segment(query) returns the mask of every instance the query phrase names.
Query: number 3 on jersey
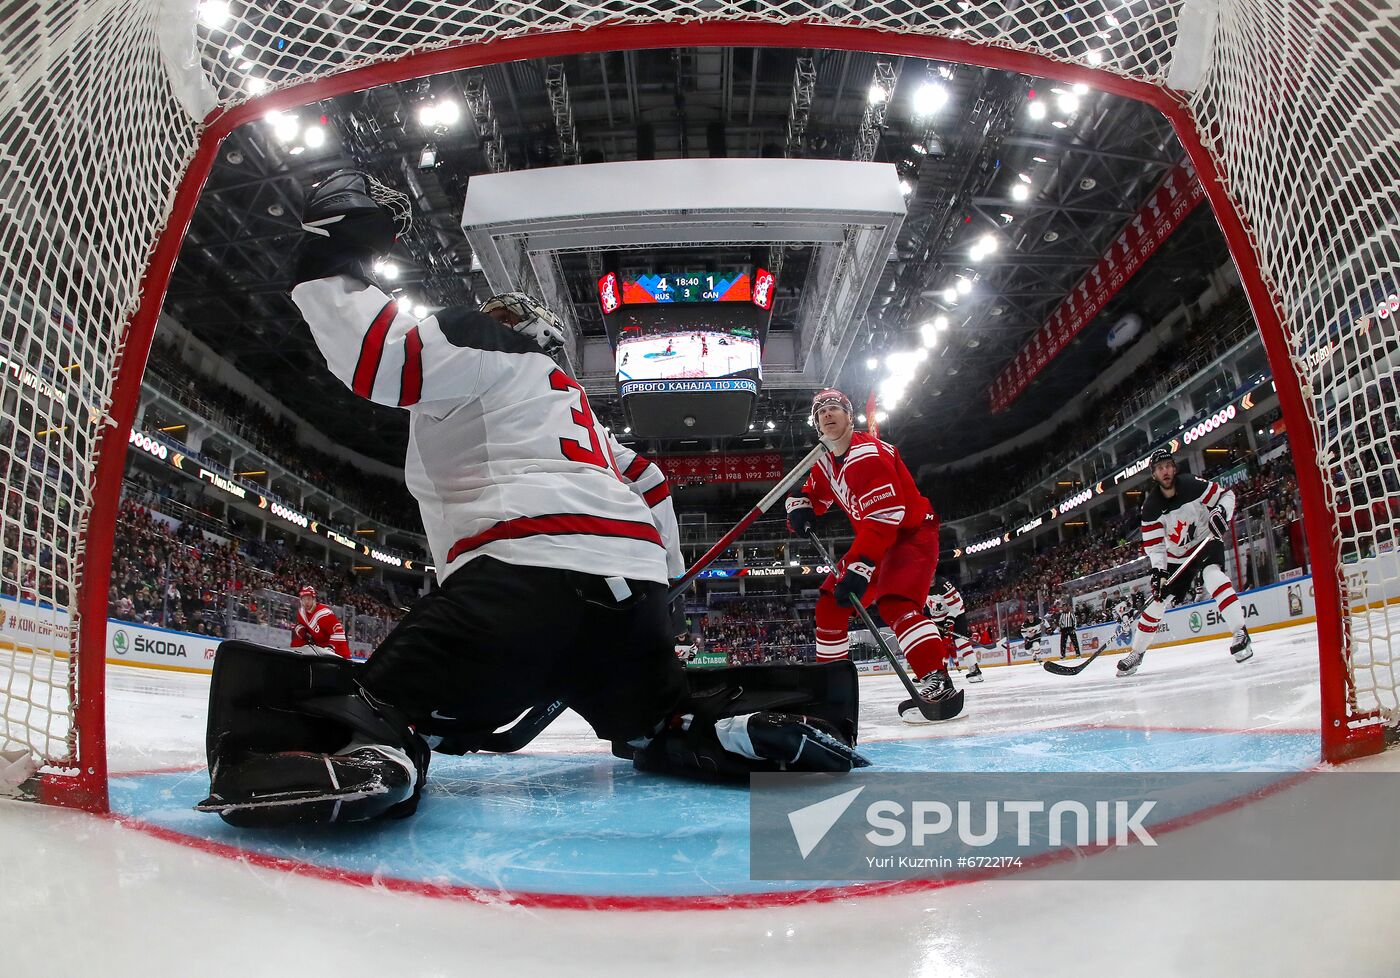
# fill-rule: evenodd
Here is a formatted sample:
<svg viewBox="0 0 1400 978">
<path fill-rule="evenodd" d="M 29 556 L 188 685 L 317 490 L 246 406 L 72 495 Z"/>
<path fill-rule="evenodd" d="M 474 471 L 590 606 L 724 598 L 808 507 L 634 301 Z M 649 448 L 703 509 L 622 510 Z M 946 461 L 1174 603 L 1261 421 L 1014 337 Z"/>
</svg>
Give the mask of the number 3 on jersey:
<svg viewBox="0 0 1400 978">
<path fill-rule="evenodd" d="M 557 367 L 550 375 L 551 388 L 560 392 L 574 391 L 578 394 L 579 407 L 570 409 L 573 422 L 587 432 L 588 444 L 561 437 L 559 441 L 562 453 L 568 460 L 594 465 L 607 470 L 614 471 L 600 444 L 595 425 L 595 420 L 583 389 L 579 384 Z"/>
</svg>

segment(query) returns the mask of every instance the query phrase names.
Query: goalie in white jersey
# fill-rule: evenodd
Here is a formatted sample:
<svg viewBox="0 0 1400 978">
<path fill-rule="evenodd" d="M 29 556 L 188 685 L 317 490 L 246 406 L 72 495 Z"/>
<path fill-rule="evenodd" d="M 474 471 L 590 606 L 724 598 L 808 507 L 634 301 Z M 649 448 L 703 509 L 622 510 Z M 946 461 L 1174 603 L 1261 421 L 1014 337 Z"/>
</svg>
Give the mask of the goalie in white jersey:
<svg viewBox="0 0 1400 978">
<path fill-rule="evenodd" d="M 248 713 L 246 687 L 258 688 L 259 673 L 283 668 L 267 651 L 228 642 L 221 646 L 211 691 L 211 796 L 199 807 L 243 826 L 411 815 L 419 798 L 431 747 L 463 753 L 531 708 L 559 700 L 583 716 L 599 737 L 636 754 L 638 768 L 710 775 L 758 769 L 846 770 L 865 761 L 853 752 L 854 711 L 848 729 L 809 716 L 697 708 L 673 646 L 667 584 L 684 572 L 669 490 L 661 470 L 616 442 L 594 417 L 584 391 L 553 359 L 565 343 L 563 324 L 537 301 L 516 292 L 494 297 L 477 310 L 454 306 L 419 321 L 375 285 L 368 268 L 402 230 L 393 213 L 408 201 L 356 171 L 339 171 L 310 192 L 303 220 L 308 237 L 299 259 L 292 293 L 331 372 L 358 396 L 411 414 L 405 480 L 418 501 L 441 587 L 420 599 L 355 675 L 351 689 L 334 675 L 325 681 L 336 696 L 311 681 L 271 719 Z M 301 712 L 315 720 L 304 729 L 270 735 L 265 727 Z"/>
</svg>

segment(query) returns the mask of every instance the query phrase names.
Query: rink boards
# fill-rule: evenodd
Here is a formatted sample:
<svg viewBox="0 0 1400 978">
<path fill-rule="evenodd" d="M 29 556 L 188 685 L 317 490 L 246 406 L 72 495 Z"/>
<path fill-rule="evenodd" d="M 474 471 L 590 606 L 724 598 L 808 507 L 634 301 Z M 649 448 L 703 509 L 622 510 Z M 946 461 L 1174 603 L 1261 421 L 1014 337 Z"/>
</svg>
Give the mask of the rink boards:
<svg viewBox="0 0 1400 978">
<path fill-rule="evenodd" d="M 106 661 L 111 664 L 210 674 L 219 638 L 108 619 Z M 0 649 L 66 657 L 70 639 L 70 619 L 67 610 L 0 595 Z M 1303 575 L 1239 594 L 1247 625 L 1253 633 L 1315 621 L 1315 603 L 1311 575 Z M 1353 616 L 1400 601 L 1400 556 L 1389 554 L 1347 565 L 1348 592 L 1366 599 L 1352 605 Z M 1229 630 L 1209 600 L 1170 609 L 1152 647 L 1161 648 L 1227 637 Z M 1101 648 L 1109 652 L 1127 647 L 1115 638 L 1116 624 L 1110 623 L 1077 629 L 1082 652 L 1087 655 Z M 982 666 L 1011 665 L 1034 661 L 1020 640 L 1011 644 L 1009 655 L 995 648 L 977 648 L 978 661 Z M 887 662 L 879 658 L 856 663 L 861 674 L 882 674 L 891 671 Z M 1059 657 L 1058 631 L 1044 638 L 1044 657 Z"/>
</svg>

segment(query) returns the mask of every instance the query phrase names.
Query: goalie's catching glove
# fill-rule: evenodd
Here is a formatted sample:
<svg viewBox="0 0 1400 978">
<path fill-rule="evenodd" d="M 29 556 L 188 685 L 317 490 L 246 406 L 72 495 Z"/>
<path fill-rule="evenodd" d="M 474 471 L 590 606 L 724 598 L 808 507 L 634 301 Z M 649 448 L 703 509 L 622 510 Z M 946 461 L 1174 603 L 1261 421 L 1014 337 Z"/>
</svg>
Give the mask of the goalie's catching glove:
<svg viewBox="0 0 1400 978">
<path fill-rule="evenodd" d="M 308 190 L 302 214 L 303 241 L 294 272 L 294 284 L 344 274 L 368 281 L 370 265 L 375 257 L 388 253 L 397 237 L 405 233 L 411 225 L 411 214 L 407 196 L 382 184 L 364 172 L 348 169 L 336 172 Z"/>
</svg>

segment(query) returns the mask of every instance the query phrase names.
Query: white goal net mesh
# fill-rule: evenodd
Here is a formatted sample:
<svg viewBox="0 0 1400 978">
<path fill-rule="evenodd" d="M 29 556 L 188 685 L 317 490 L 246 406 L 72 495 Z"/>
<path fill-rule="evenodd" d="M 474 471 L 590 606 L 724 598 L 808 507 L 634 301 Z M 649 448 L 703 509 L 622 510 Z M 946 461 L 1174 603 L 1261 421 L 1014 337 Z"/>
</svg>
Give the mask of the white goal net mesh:
<svg viewBox="0 0 1400 978">
<path fill-rule="evenodd" d="M 123 350 L 153 251 L 211 111 L 369 64 L 534 35 L 538 57 L 569 36 L 579 51 L 603 28 L 668 27 L 646 35 L 648 45 L 694 45 L 689 28 L 707 28 L 703 43 L 755 43 L 755 25 L 787 25 L 802 45 L 838 44 L 870 50 L 920 37 L 965 43 L 969 61 L 1011 50 L 1179 91 L 1246 227 L 1277 306 L 1308 412 L 1336 547 L 1313 556 L 1316 572 L 1346 582 L 1343 644 L 1355 713 L 1396 710 L 1396 635 L 1385 600 L 1400 588 L 1394 533 L 1400 525 L 1394 295 L 1400 280 L 1400 17 L 1394 4 L 1363 0 L 958 0 L 931 3 L 908 0 L 469 0 L 445 4 L 418 0 L 15 0 L 0 7 L 0 255 L 3 332 L 0 341 L 0 468 L 6 499 L 0 521 L 0 746 L 27 748 L 53 764 L 72 763 L 76 744 L 70 663 L 84 574 L 107 558 L 111 540 L 87 539 L 99 435 L 112 419 L 112 394 L 126 354 L 137 370 L 146 350 Z"/>
</svg>

